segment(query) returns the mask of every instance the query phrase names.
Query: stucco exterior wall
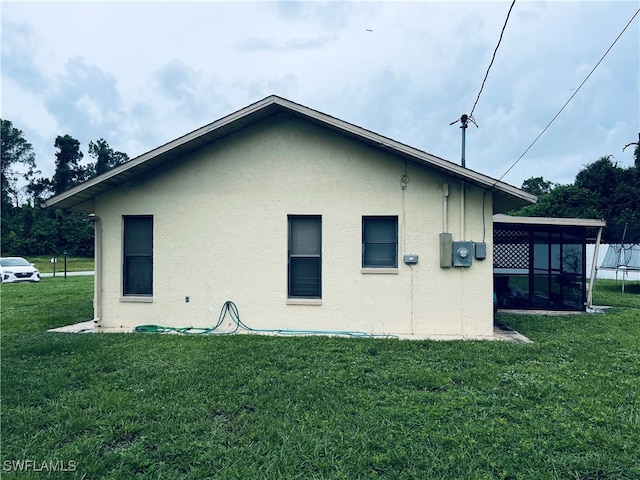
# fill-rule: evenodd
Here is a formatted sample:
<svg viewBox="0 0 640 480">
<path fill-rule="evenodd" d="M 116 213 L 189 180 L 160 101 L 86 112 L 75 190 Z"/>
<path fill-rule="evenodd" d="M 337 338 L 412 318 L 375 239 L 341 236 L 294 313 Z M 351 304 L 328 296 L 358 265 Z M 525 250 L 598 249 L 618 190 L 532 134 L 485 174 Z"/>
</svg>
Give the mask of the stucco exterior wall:
<svg viewBox="0 0 640 480">
<path fill-rule="evenodd" d="M 486 194 L 483 235 L 482 190 L 466 185 L 465 238 L 461 239 L 460 211 L 461 183 L 312 124 L 280 114 L 202 149 L 190 156 L 96 197 L 96 212 L 102 222 L 102 302 L 99 329 L 129 329 L 142 324 L 213 327 L 225 301 L 231 300 L 237 305 L 243 322 L 256 329 L 341 330 L 438 338 L 491 337 L 493 331 L 491 194 Z M 292 305 L 287 302 L 287 215 L 322 215 L 322 305 Z M 135 302 L 122 300 L 122 215 L 154 215 L 154 294 L 151 302 Z M 397 273 L 363 273 L 361 266 L 362 215 L 398 215 L 399 258 Z M 439 263 L 439 235 L 443 229 L 443 182 L 449 185 L 448 227 L 455 240 L 487 241 L 487 258 L 467 268 L 440 268 Z M 403 253 L 419 254 L 419 264 L 410 267 L 401 262 Z M 408 177 L 407 189 L 400 188 L 403 175 Z"/>
</svg>

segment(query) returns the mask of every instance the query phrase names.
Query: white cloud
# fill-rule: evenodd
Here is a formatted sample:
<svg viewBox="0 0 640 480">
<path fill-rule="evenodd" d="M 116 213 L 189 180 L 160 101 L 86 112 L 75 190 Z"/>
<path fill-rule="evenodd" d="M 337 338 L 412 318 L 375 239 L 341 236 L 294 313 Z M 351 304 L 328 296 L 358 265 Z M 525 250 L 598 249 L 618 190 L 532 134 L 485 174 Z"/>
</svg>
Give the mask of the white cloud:
<svg viewBox="0 0 640 480">
<path fill-rule="evenodd" d="M 460 162 L 460 128 L 448 124 L 472 108 L 510 4 L 508 0 L 497 2 L 168 2 L 4 2 L 2 20 L 2 116 L 19 123 L 36 149 L 37 161 L 52 170 L 54 136 L 69 134 L 84 143 L 104 137 L 113 148 L 135 156 L 271 94 L 277 94 L 455 162 Z M 467 130 L 467 166 L 499 178 L 560 109 L 638 7 L 633 2 L 517 2 L 475 112 L 479 127 Z M 623 145 L 636 139 L 640 124 L 638 18 L 551 128 L 504 179 L 519 186 L 527 177 L 538 176 L 559 183 L 570 182 L 582 165 L 612 153 L 625 165 L 632 164 L 632 151 L 620 152 Z"/>
<path fill-rule="evenodd" d="M 33 60 L 34 53 L 36 50 L 36 36 L 32 28 L 25 24 L 17 24 L 10 21 L 2 22 L 3 36 L 11 38 L 12 42 L 2 41 L 2 54 L 1 58 L 3 73 L 9 78 L 21 84 L 25 89 L 35 92 L 44 87 L 44 79 Z"/>
</svg>

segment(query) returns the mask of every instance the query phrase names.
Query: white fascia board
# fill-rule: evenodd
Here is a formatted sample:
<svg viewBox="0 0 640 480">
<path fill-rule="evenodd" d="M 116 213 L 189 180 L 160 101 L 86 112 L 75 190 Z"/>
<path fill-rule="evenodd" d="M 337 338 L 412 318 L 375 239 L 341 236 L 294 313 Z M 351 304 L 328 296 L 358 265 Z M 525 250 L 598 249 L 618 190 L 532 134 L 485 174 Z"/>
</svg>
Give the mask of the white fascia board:
<svg viewBox="0 0 640 480">
<path fill-rule="evenodd" d="M 520 217 L 501 214 L 492 215 L 494 224 L 499 223 L 509 224 L 530 225 L 570 226 L 585 227 L 594 227 L 594 228 L 606 226 L 606 221 L 602 219 L 601 220 L 595 219 L 566 218 L 544 217 L 528 217 L 524 216 Z"/>
<path fill-rule="evenodd" d="M 274 104 L 331 128 L 352 135 L 380 148 L 386 149 L 448 174 L 473 183 L 489 190 L 497 190 L 530 203 L 536 203 L 537 197 L 515 187 L 401 143 L 331 116 L 277 96 L 273 95 L 246 107 L 141 155 L 101 175 L 56 196 L 49 198 L 42 203 L 42 207 L 52 207 L 78 195 L 79 204 L 104 190 L 99 186 L 113 178 L 117 184 L 127 180 L 127 171 L 140 167 L 151 160 L 165 155 L 178 148 L 186 145 L 245 118 Z M 82 192 L 86 192 L 83 199 Z"/>
</svg>

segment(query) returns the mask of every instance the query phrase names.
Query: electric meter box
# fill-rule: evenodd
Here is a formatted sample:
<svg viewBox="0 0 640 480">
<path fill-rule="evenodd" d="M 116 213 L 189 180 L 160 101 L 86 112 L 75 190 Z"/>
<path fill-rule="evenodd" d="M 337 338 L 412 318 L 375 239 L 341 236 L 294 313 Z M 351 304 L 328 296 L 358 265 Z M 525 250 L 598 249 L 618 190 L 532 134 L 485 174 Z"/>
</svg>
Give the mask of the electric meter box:
<svg viewBox="0 0 640 480">
<path fill-rule="evenodd" d="M 453 243 L 453 259 L 452 263 L 454 267 L 467 267 L 471 266 L 472 262 L 473 254 L 473 242 L 467 241 L 457 241 Z"/>
</svg>

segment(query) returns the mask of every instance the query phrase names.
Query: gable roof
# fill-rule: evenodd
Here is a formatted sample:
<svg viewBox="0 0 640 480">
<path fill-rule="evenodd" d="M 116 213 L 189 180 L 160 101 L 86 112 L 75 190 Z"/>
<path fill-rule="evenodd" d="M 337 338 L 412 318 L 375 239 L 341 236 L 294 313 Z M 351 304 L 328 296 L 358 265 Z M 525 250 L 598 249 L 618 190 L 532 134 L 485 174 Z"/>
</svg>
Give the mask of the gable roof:
<svg viewBox="0 0 640 480">
<path fill-rule="evenodd" d="M 41 207 L 91 212 L 93 208 L 86 203 L 102 193 L 149 171 L 161 165 L 179 158 L 255 123 L 262 121 L 278 113 L 284 112 L 395 155 L 401 158 L 445 174 L 459 180 L 463 180 L 487 190 L 493 191 L 495 213 L 521 207 L 536 201 L 537 197 L 510 185 L 370 131 L 278 96 L 272 95 L 137 157 L 119 166 L 43 202 Z"/>
</svg>

